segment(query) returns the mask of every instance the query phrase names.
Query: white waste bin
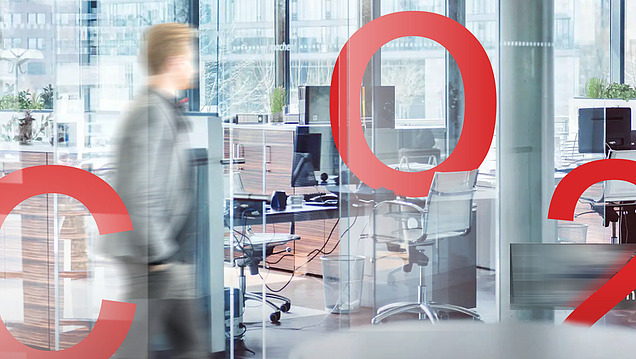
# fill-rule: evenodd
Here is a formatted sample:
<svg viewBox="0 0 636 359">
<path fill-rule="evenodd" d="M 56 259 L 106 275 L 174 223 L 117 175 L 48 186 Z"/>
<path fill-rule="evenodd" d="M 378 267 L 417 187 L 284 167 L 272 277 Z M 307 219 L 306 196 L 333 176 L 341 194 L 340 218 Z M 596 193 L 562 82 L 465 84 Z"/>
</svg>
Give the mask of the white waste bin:
<svg viewBox="0 0 636 359">
<path fill-rule="evenodd" d="M 361 256 L 333 255 L 329 255 L 321 257 L 323 273 L 323 280 L 325 307 L 329 312 L 341 314 L 357 312 L 360 308 L 360 304 L 361 300 L 365 257 Z"/>
</svg>

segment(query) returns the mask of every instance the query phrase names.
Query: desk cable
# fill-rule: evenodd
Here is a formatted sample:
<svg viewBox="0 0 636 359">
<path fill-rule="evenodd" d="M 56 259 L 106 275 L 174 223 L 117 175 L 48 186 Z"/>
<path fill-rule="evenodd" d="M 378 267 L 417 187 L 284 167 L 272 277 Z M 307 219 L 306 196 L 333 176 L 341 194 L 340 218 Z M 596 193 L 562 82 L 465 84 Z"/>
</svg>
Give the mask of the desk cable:
<svg viewBox="0 0 636 359">
<path fill-rule="evenodd" d="M 357 220 L 358 216 L 358 212 L 356 212 L 356 216 L 350 226 L 340 235 L 337 243 L 331 250 L 326 252 L 324 251 L 340 221 L 339 217 L 331 229 L 327 239 L 321 248 L 312 250 L 309 254 L 310 258 L 304 263 L 300 265 L 295 267 L 289 279 L 281 288 L 277 289 L 273 289 L 266 284 L 268 290 L 274 293 L 278 293 L 285 289 L 291 282 L 295 275 L 295 272 L 299 269 L 313 261 L 319 254 L 329 255 L 337 248 L 341 240 L 350 230 L 355 224 Z M 265 280 L 260 274 L 262 281 Z"/>
<path fill-rule="evenodd" d="M 299 269 L 313 261 L 319 254 L 329 255 L 337 248 L 341 240 L 351 229 L 357 221 L 359 214 L 356 210 L 356 215 L 353 222 L 351 224 L 339 237 L 338 241 L 334 247 L 330 251 L 326 252 L 324 250 L 329 242 L 335 230 L 339 223 L 340 219 L 339 217 L 331 229 L 327 238 L 321 248 L 312 250 L 309 254 L 311 257 L 304 263 L 294 268 L 288 281 L 279 289 L 273 289 L 268 284 L 264 284 L 268 290 L 273 293 L 278 293 L 284 290 L 291 282 L 295 275 L 295 272 Z M 245 234 L 246 220 L 244 213 L 242 213 L 243 225 L 243 232 L 235 231 L 241 235 L 242 239 L 247 240 L 250 248 L 253 248 L 250 238 Z M 241 245 L 241 240 L 237 239 L 237 244 L 243 253 L 250 258 L 253 258 L 253 253 L 245 250 L 244 245 Z M 262 260 L 267 264 L 275 264 L 279 262 L 283 259 L 281 257 L 278 261 L 271 263 Z M 259 273 L 259 277 L 265 282 L 265 278 Z"/>
<path fill-rule="evenodd" d="M 311 255 L 315 252 L 321 253 L 325 255 L 328 255 L 334 252 L 335 250 L 339 245 L 342 239 L 346 233 L 350 231 L 350 230 L 355 224 L 358 218 L 359 214 L 356 210 L 356 216 L 355 216 L 353 221 L 349 227 L 343 232 L 337 242 L 331 250 L 326 252 L 321 249 L 315 249 L 309 252 L 309 255 Z M 324 245 L 323 248 L 325 247 Z"/>
<path fill-rule="evenodd" d="M 236 234 L 233 235 L 236 240 L 236 244 L 239 248 L 247 257 L 251 259 L 254 257 L 253 250 L 253 245 L 249 237 L 245 234 L 245 230 L 247 218 L 245 216 L 245 210 L 241 216 L 243 220 L 243 230 L 244 231 L 240 232 L 234 229 L 234 232 L 240 234 L 241 238 L 236 238 Z M 295 267 L 289 279 L 281 288 L 277 289 L 272 289 L 268 284 L 264 284 L 268 290 L 273 293 L 278 293 L 284 290 L 291 282 L 295 275 L 295 271 L 311 262 L 317 255 L 317 254 L 310 259 L 302 265 Z M 327 239 L 321 248 L 321 250 L 325 248 L 338 224 L 340 219 L 338 219 L 332 228 Z M 246 250 L 244 244 L 240 244 L 246 239 L 251 250 Z M 261 279 L 265 282 L 265 278 L 259 272 L 258 274 Z M 267 263 L 264 258 L 263 260 L 266 264 Z"/>
<path fill-rule="evenodd" d="M 316 253 L 313 257 L 308 260 L 303 264 L 294 268 L 289 279 L 281 288 L 277 289 L 273 289 L 267 284 L 265 284 L 266 288 L 271 292 L 274 293 L 278 293 L 284 290 L 291 282 L 295 275 L 296 270 L 297 270 L 311 262 L 317 255 Z M 321 248 L 323 250 L 329 241 L 334 231 L 338 224 L 340 219 L 338 217 L 338 219 L 332 228 L 327 239 Z M 263 281 L 265 281 L 265 277 L 264 279 L 260 273 L 259 274 L 259 278 L 260 276 Z"/>
<path fill-rule="evenodd" d="M 271 329 L 288 330 L 292 330 L 296 331 L 303 330 L 314 327 L 318 327 L 322 325 L 329 317 L 339 309 L 342 303 L 343 295 L 345 291 L 349 286 L 345 285 L 342 289 L 334 306 L 319 322 L 312 324 L 300 327 L 294 328 L 290 328 L 274 327 Z M 259 324 L 262 322 L 256 322 L 252 323 L 246 323 L 246 325 Z M 245 332 L 256 329 L 256 328 L 248 329 L 246 326 Z"/>
</svg>

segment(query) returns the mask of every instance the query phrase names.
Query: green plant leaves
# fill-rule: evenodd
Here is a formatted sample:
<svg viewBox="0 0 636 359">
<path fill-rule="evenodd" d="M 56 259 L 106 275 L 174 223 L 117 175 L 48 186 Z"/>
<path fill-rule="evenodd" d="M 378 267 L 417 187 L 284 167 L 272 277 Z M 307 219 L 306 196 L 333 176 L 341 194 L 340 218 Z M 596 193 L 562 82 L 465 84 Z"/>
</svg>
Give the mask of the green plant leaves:
<svg viewBox="0 0 636 359">
<path fill-rule="evenodd" d="M 286 92 L 284 87 L 275 87 L 270 94 L 270 110 L 272 114 L 282 112 L 285 105 L 286 99 Z"/>
<path fill-rule="evenodd" d="M 627 84 L 622 84 L 612 83 L 604 90 L 603 94 L 603 98 L 610 99 L 622 99 L 628 101 L 632 99 L 636 98 L 636 90 Z"/>
<path fill-rule="evenodd" d="M 7 94 L 3 95 L 0 99 L 0 110 L 5 110 L 22 111 L 26 110 L 37 111 L 44 109 L 46 100 L 48 95 L 45 91 L 44 95 L 40 93 L 32 94 L 30 90 L 23 90 L 18 93 L 18 96 Z"/>
<path fill-rule="evenodd" d="M 585 85 L 585 94 L 587 98 L 610 99 L 622 99 L 626 101 L 636 98 L 636 89 L 627 84 L 612 83 L 608 85 L 604 79 L 596 78 L 589 79 Z"/>
<path fill-rule="evenodd" d="M 599 78 L 590 78 L 585 85 L 585 94 L 587 98 L 602 98 L 604 92 L 607 86 L 606 80 Z"/>
</svg>

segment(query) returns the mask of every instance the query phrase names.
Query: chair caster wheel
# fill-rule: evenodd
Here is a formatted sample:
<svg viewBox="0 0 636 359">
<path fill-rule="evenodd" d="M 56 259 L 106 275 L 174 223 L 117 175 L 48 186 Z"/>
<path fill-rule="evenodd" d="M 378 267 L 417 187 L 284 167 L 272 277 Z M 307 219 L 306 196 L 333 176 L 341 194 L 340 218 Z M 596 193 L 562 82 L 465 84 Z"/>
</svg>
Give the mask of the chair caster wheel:
<svg viewBox="0 0 636 359">
<path fill-rule="evenodd" d="M 270 313 L 270 321 L 274 324 L 275 324 L 279 323 L 281 316 L 281 312 L 279 311 L 275 312 L 274 311 L 271 315 Z"/>
<path fill-rule="evenodd" d="M 440 311 L 437 313 L 439 321 L 440 320 L 449 320 L 450 318 L 450 316 L 448 312 L 444 311 Z"/>
<path fill-rule="evenodd" d="M 280 310 L 284 313 L 288 313 L 291 308 L 291 303 L 289 302 L 285 302 L 285 303 L 281 305 Z"/>
</svg>

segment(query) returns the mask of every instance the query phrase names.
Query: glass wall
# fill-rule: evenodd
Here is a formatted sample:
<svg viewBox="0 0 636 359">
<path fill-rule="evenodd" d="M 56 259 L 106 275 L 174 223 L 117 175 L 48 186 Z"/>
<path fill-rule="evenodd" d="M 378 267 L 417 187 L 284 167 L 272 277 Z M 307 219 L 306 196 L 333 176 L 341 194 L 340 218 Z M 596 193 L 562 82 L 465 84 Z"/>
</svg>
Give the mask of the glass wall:
<svg viewBox="0 0 636 359">
<path fill-rule="evenodd" d="M 189 23 L 198 30 L 197 88 L 177 93 L 176 99 L 189 103 L 190 138 L 195 157 L 196 205 L 186 248 L 194 269 L 199 315 L 208 325 L 201 331 L 210 351 L 227 351 L 230 357 L 286 357 L 302 338 L 354 328 L 382 328 L 382 324 L 421 319 L 433 322 L 458 319 L 474 319 L 489 323 L 535 319 L 560 324 L 570 310 L 511 307 L 510 244 L 522 241 L 609 244 L 612 234 L 598 201 L 580 201 L 574 223 L 548 222 L 542 210 L 554 187 L 568 173 L 580 165 L 606 156 L 580 149 L 579 109 L 627 106 L 622 102 L 588 99 L 591 78 L 609 80 L 612 55 L 610 50 L 611 0 L 553 0 L 549 24 L 507 33 L 503 2 L 492 0 L 445 1 L 441 0 L 202 0 L 126 1 L 21 0 L 0 2 L 0 57 L 0 155 L 2 176 L 33 165 L 65 165 L 89 171 L 112 185 L 117 173 L 116 151 L 121 119 L 148 79 L 139 52 L 147 27 L 164 22 Z M 374 18 L 405 11 L 426 11 L 451 17 L 473 33 L 488 55 L 498 90 L 499 129 L 479 170 L 438 174 L 428 194 L 405 197 L 385 188 L 372 189 L 347 168 L 336 148 L 352 140 L 344 137 L 336 144 L 329 121 L 329 89 L 336 59 L 351 35 Z M 75 198 L 50 194 L 24 200 L 8 217 L 0 230 L 0 317 L 19 341 L 37 349 L 61 350 L 79 343 L 94 327 L 103 299 L 126 299 L 126 274 L 105 244 L 89 211 Z M 403 37 L 384 44 L 370 61 L 360 87 L 360 120 L 367 145 L 384 165 L 402 172 L 420 172 L 443 162 L 453 151 L 463 129 L 465 99 L 462 75 L 450 53 L 438 42 L 418 37 Z M 629 21 L 636 9 L 627 1 L 625 29 L 625 82 L 636 85 L 633 39 L 636 33 Z M 629 325 L 631 314 L 615 312 L 605 318 L 605 324 Z M 150 338 L 152 349 L 170 355 L 171 347 L 166 337 Z M 586 191 L 585 198 L 601 199 L 605 187 L 599 183 Z M 30 115 L 33 123 L 30 130 L 23 124 Z M 535 30 L 546 39 L 535 40 Z"/>
<path fill-rule="evenodd" d="M 555 131 L 555 166 L 557 183 L 567 173 L 583 163 L 602 158 L 603 154 L 593 154 L 579 148 L 579 110 L 583 108 L 596 108 L 603 107 L 602 100 L 587 99 L 586 86 L 590 79 L 597 78 L 609 82 L 610 70 L 610 1 L 555 1 L 554 37 L 555 41 L 554 61 Z M 597 213 L 590 213 L 590 206 L 586 203 L 580 203 L 577 207 L 575 225 L 586 229 L 586 243 L 608 243 L 610 235 L 609 229 L 604 226 L 602 217 Z M 591 187 L 583 197 L 597 199 L 602 197 L 603 186 L 599 184 Z M 570 227 L 568 223 L 559 223 L 558 227 Z"/>
</svg>

